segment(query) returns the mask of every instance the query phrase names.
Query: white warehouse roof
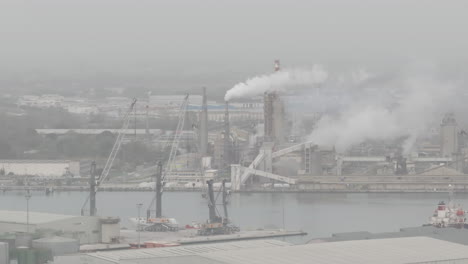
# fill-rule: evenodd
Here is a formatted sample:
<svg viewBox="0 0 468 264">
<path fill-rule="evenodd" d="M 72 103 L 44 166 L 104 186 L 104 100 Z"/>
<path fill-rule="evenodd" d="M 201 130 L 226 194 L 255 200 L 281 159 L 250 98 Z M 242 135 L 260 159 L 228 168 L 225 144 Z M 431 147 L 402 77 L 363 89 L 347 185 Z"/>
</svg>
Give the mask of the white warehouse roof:
<svg viewBox="0 0 468 264">
<path fill-rule="evenodd" d="M 227 252 L 245 249 L 268 248 L 274 248 L 292 245 L 288 243 L 276 240 L 253 240 L 251 241 L 244 241 L 221 243 L 206 244 L 200 245 L 182 246 L 163 248 L 159 248 L 126 250 L 106 251 L 87 254 L 101 260 L 109 261 L 115 263 L 122 263 L 118 261 L 126 260 L 131 262 L 134 260 L 138 262 L 145 260 L 151 261 L 155 261 L 155 259 L 166 258 L 197 255 L 205 253 L 216 252 Z"/>
<path fill-rule="evenodd" d="M 270 240 L 246 241 L 226 243 L 220 243 L 191 246 L 134 250 L 125 250 L 101 252 L 84 255 L 76 255 L 61 259 L 56 259 L 55 263 L 81 264 L 85 258 L 87 263 L 112 264 L 116 263 L 123 264 L 183 264 L 187 263 L 198 264 L 305 264 L 313 263 L 318 264 L 352 264 L 356 263 L 363 264 L 387 264 L 458 263 L 468 263 L 468 246 L 425 237 L 399 238 L 316 243 L 317 244 L 292 245 L 283 242 Z"/>
<path fill-rule="evenodd" d="M 47 213 L 33 212 L 29 212 L 29 224 L 41 224 L 69 219 L 77 217 L 78 216 L 64 215 Z M 0 223 L 6 223 L 27 224 L 27 211 L 5 211 L 1 210 L 0 213 Z"/>
<path fill-rule="evenodd" d="M 275 248 L 262 248 L 223 252 L 215 252 L 200 255 L 200 261 L 204 258 L 210 261 L 205 263 L 234 264 L 258 264 L 262 263 L 277 264 L 307 264 L 311 263 L 318 264 L 323 264 L 333 263 L 340 264 L 350 263 L 371 264 L 387 264 L 426 263 L 430 262 L 445 263 L 455 263 L 454 260 L 458 263 L 468 263 L 468 246 L 444 241 L 426 237 L 411 237 L 407 238 L 400 238 L 365 240 L 360 240 L 340 242 L 330 242 Z M 172 261 L 171 263 L 180 263 Z"/>
</svg>

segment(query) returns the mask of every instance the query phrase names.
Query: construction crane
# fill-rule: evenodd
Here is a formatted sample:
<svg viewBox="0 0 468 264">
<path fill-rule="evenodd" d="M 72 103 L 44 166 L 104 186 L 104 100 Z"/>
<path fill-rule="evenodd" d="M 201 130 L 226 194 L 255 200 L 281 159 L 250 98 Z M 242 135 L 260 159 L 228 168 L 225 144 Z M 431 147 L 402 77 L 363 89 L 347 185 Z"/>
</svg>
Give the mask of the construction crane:
<svg viewBox="0 0 468 264">
<path fill-rule="evenodd" d="M 138 99 L 134 98 L 128 109 L 125 113 L 123 119 L 123 123 L 121 129 L 117 131 L 117 136 L 110 154 L 100 175 L 95 179 L 95 164 L 93 164 L 91 172 L 90 189 L 90 193 L 86 199 L 81 209 L 81 215 L 85 214 L 86 207 L 91 198 L 91 200 L 89 214 L 93 217 L 97 212 L 95 201 L 97 192 L 101 183 L 105 181 L 107 178 L 124 139 L 125 133 L 129 126 L 131 118 L 131 114 L 135 107 L 137 100 Z"/>
<path fill-rule="evenodd" d="M 189 95 L 187 93 L 180 107 L 178 117 L 178 121 L 167 162 L 163 171 L 161 162 L 158 163 L 158 171 L 155 176 L 155 194 L 147 210 L 147 217 L 137 219 L 133 218 L 132 221 L 138 224 L 138 228 L 143 231 L 161 232 L 164 231 L 178 231 L 178 222 L 173 218 L 166 218 L 162 217 L 162 198 L 164 182 L 166 180 L 166 176 L 172 172 L 172 165 L 175 158 L 176 157 L 183 131 L 188 104 Z M 156 203 L 155 217 L 153 218 L 150 216 Z"/>
<path fill-rule="evenodd" d="M 227 190 L 225 184 L 226 180 L 222 181 L 221 189 L 218 193 L 217 197 L 215 198 L 213 186 L 213 180 L 207 180 L 208 190 L 208 198 L 209 218 L 207 222 L 201 225 L 198 231 L 198 235 L 206 236 L 208 235 L 231 234 L 240 231 L 239 227 L 236 226 L 231 223 L 228 217 L 227 204 L 227 199 L 228 195 Z M 224 217 L 219 216 L 216 206 L 216 201 L 221 193 L 222 195 L 222 203 L 224 211 Z"/>
</svg>

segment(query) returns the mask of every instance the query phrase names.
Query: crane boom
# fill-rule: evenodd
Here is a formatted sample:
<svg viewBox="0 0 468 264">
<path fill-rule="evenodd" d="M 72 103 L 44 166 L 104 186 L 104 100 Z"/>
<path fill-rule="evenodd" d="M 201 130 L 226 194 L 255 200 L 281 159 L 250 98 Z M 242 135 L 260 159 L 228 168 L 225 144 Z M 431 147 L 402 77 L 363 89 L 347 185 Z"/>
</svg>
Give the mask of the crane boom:
<svg viewBox="0 0 468 264">
<path fill-rule="evenodd" d="M 172 164 L 177 152 L 179 144 L 182 134 L 185 122 L 185 118 L 188 104 L 189 95 L 187 93 L 180 107 L 178 118 L 178 122 L 174 136 L 171 146 L 171 151 L 170 149 L 169 157 L 166 163 L 162 174 L 161 181 L 164 182 L 167 174 L 172 171 Z M 151 210 L 156 202 L 157 197 L 155 196 L 152 200 L 148 208 L 147 213 L 149 219 Z M 161 187 L 161 195 L 163 191 Z"/>
<path fill-rule="evenodd" d="M 122 144 L 125 133 L 129 126 L 132 111 L 134 110 L 137 100 L 135 97 L 125 114 L 123 118 L 123 124 L 120 130 L 118 130 L 116 139 L 110 154 L 107 160 L 102 172 L 96 180 L 96 184 L 93 196 L 98 191 L 100 184 L 106 180 L 112 167 L 114 161 L 119 151 Z M 86 199 L 81 210 L 81 214 L 84 215 L 84 211 L 90 199 L 91 193 Z"/>
<path fill-rule="evenodd" d="M 185 125 L 185 120 L 186 112 L 188 104 L 188 99 L 189 95 L 187 94 L 181 106 L 181 108 L 179 112 L 178 120 L 178 124 L 175 133 L 174 139 L 172 143 L 168 161 L 166 164 L 166 167 L 163 173 L 162 181 L 163 180 L 164 181 L 166 176 L 168 172 L 172 171 L 172 163 L 177 153 L 178 148 L 183 131 L 184 123 Z"/>
</svg>

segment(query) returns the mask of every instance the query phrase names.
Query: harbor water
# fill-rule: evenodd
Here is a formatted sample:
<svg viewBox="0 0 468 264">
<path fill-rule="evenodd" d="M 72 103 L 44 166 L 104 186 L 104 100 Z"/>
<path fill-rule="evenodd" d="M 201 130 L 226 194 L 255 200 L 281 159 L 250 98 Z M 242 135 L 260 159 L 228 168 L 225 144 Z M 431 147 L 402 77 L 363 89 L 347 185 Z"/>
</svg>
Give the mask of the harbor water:
<svg viewBox="0 0 468 264">
<path fill-rule="evenodd" d="M 448 193 L 352 193 L 348 194 L 342 193 L 233 193 L 228 206 L 229 217 L 244 230 L 264 228 L 283 228 L 291 230 L 302 230 L 308 233 L 306 237 L 298 238 L 293 242 L 304 243 L 313 238 L 330 236 L 334 233 L 359 231 L 382 232 L 398 231 L 400 228 L 418 226 L 427 223 L 438 202 L 442 200 L 448 201 Z M 138 215 L 137 203 L 142 203 L 141 216 L 146 215 L 146 210 L 152 198 L 152 192 L 100 192 L 97 197 L 98 215 L 109 216 L 117 216 L 121 218 L 123 227 L 132 228 L 129 219 Z M 208 217 L 208 209 L 206 201 L 199 192 L 165 192 L 163 196 L 163 215 L 167 217 L 174 217 L 181 225 L 205 221 Z M 44 192 L 32 192 L 32 197 L 29 202 L 31 211 L 78 215 L 87 194 L 86 192 L 56 192 L 47 196 Z M 26 210 L 26 204 L 25 193 L 13 191 L 0 194 L 0 210 Z M 468 207 L 468 194 L 455 194 L 455 202 Z M 218 206 L 219 213 L 223 213 L 222 206 Z"/>
</svg>

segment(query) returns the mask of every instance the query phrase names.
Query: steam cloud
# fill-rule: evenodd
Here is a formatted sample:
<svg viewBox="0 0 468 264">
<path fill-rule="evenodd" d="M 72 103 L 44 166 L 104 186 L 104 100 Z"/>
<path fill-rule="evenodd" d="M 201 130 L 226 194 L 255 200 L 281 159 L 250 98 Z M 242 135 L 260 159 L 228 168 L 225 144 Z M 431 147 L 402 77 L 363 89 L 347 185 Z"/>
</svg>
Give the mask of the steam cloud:
<svg viewBox="0 0 468 264">
<path fill-rule="evenodd" d="M 419 72 L 412 76 L 400 76 L 385 80 L 374 79 L 367 74 L 352 75 L 358 77 L 356 82 L 349 82 L 348 91 L 340 91 L 354 93 L 354 101 L 339 111 L 337 115 L 326 114 L 320 119 L 308 139 L 319 145 L 334 146 L 337 152 L 343 153 L 352 146 L 368 140 L 389 140 L 401 138 L 406 138 L 402 145 L 404 154 L 408 154 L 412 151 L 416 139 L 425 132 L 430 125 L 435 121 L 439 122 L 442 115 L 446 112 L 453 111 L 461 87 L 452 82 L 442 81 L 434 77 L 436 74 L 432 72 Z M 363 81 L 368 83 L 363 85 Z"/>
<path fill-rule="evenodd" d="M 270 74 L 253 77 L 245 82 L 238 84 L 226 92 L 225 101 L 229 101 L 235 99 L 243 98 L 261 95 L 267 91 L 284 91 L 285 89 L 322 83 L 328 78 L 328 74 L 320 65 L 314 65 L 311 70 L 299 69 L 286 69 Z"/>
</svg>

